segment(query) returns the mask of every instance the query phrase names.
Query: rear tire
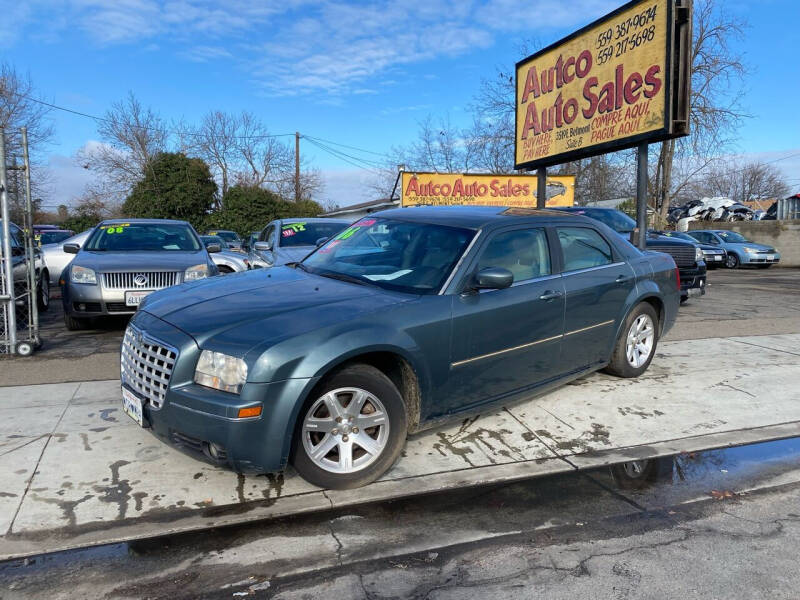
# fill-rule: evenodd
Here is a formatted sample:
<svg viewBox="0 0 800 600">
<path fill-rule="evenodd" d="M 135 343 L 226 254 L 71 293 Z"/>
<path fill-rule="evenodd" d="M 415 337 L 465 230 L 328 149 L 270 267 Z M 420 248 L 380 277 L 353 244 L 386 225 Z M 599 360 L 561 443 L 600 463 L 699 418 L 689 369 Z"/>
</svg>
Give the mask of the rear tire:
<svg viewBox="0 0 800 600">
<path fill-rule="evenodd" d="M 627 316 L 620 331 L 619 337 L 615 344 L 609 364 L 604 370 L 608 373 L 619 377 L 630 378 L 638 377 L 647 370 L 657 348 L 659 326 L 657 312 L 650 303 L 640 302 Z"/>
<path fill-rule="evenodd" d="M 73 331 L 83 330 L 87 328 L 88 324 L 87 319 L 76 318 L 69 315 L 65 313 L 64 318 L 65 325 L 68 330 Z"/>
<path fill-rule="evenodd" d="M 300 475 L 310 483 L 326 489 L 349 489 L 363 486 L 374 481 L 386 472 L 398 458 L 405 444 L 407 433 L 406 409 L 401 395 L 389 378 L 376 368 L 365 364 L 354 364 L 332 374 L 316 387 L 301 410 L 293 439 L 291 462 Z"/>
</svg>

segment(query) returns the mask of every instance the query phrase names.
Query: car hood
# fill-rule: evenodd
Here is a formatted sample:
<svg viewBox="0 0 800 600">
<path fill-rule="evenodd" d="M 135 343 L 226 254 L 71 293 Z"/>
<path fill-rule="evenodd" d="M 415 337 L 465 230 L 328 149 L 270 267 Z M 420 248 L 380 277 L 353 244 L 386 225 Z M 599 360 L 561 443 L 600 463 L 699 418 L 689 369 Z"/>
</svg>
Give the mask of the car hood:
<svg viewBox="0 0 800 600">
<path fill-rule="evenodd" d="M 723 242 L 724 247 L 742 248 L 746 247 L 753 248 L 760 250 L 769 250 L 773 247 L 753 242 Z"/>
<path fill-rule="evenodd" d="M 256 345 L 269 346 L 282 340 L 340 322 L 352 319 L 417 297 L 325 278 L 286 267 L 276 267 L 271 269 L 260 269 L 208 279 L 155 292 L 148 297 L 140 310 L 149 313 L 178 328 L 194 338 L 199 346 L 242 357 Z"/>
<path fill-rule="evenodd" d="M 81 250 L 76 257 L 73 264 L 93 269 L 100 272 L 121 271 L 179 271 L 198 264 L 208 264 L 208 254 L 203 250 L 190 252 L 176 251 L 163 251 L 159 252 L 141 251 L 131 252 L 85 251 Z"/>
<path fill-rule="evenodd" d="M 314 248 L 314 246 L 299 246 L 295 247 L 283 247 L 279 248 L 279 254 L 282 261 L 291 262 L 300 261 L 308 255 Z"/>
</svg>

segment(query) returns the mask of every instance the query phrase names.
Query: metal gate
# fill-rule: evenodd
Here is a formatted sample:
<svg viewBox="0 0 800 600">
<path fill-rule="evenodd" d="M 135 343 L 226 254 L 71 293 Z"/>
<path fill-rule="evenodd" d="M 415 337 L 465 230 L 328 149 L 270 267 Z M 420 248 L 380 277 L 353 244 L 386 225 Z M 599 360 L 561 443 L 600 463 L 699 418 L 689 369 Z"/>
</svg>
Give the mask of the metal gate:
<svg viewBox="0 0 800 600">
<path fill-rule="evenodd" d="M 40 345 L 37 303 L 37 263 L 41 255 L 34 250 L 33 217 L 30 186 L 30 165 L 28 153 L 26 128 L 21 128 L 24 165 L 7 164 L 5 131 L 0 127 L 0 354 L 12 354 L 29 355 Z M 24 171 L 25 186 L 24 221 L 21 229 L 10 221 L 8 182 L 8 170 Z"/>
</svg>

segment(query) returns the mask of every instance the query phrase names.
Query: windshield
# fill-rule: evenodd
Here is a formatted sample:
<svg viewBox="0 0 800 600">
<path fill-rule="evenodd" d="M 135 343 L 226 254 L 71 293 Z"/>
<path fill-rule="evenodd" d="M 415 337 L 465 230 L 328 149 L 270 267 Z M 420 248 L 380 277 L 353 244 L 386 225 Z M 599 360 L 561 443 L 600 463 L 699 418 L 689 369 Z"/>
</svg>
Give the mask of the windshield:
<svg viewBox="0 0 800 600">
<path fill-rule="evenodd" d="M 415 294 L 432 294 L 438 291 L 473 237 L 474 231 L 452 227 L 375 218 L 365 218 L 352 225 L 303 261 L 302 265 L 311 272 L 326 276 L 342 275 L 384 288 Z"/>
<path fill-rule="evenodd" d="M 747 243 L 751 241 L 736 232 L 728 231 L 719 231 L 715 233 L 725 242 L 732 243 Z"/>
<path fill-rule="evenodd" d="M 197 251 L 201 249 L 200 243 L 196 236 L 189 226 L 180 224 L 154 223 L 116 223 L 99 225 L 90 237 L 84 248 L 90 251 Z"/>
<path fill-rule="evenodd" d="M 226 241 L 239 241 L 239 236 L 235 232 L 229 231 L 212 231 L 207 234 L 209 236 L 216 236 Z"/>
<path fill-rule="evenodd" d="M 698 240 L 697 240 L 690 235 L 686 233 L 682 232 L 676 232 L 664 232 L 661 234 L 668 237 L 672 237 L 682 239 L 689 241 L 696 244 Z"/>
<path fill-rule="evenodd" d="M 220 245 L 223 249 L 227 248 L 227 243 L 219 236 L 206 235 L 202 236 L 199 236 L 204 245 L 207 247 L 211 244 L 216 244 Z"/>
<path fill-rule="evenodd" d="M 71 237 L 73 233 L 69 231 L 42 231 L 41 234 L 36 234 L 40 245 L 42 245 L 60 242 Z"/>
<path fill-rule="evenodd" d="M 285 223 L 281 224 L 280 241 L 279 245 L 282 247 L 315 246 L 317 242 L 320 238 L 329 238 L 334 236 L 343 230 L 347 225 L 342 223 L 334 222 L 296 222 L 294 223 Z"/>
</svg>

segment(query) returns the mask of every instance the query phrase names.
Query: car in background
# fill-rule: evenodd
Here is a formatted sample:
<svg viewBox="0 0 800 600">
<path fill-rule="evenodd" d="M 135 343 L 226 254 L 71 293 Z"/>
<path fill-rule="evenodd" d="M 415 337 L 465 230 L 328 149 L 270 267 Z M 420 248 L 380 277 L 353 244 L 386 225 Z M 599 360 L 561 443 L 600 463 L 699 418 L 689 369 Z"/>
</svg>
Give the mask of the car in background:
<svg viewBox="0 0 800 600">
<path fill-rule="evenodd" d="M 386 210 L 359 220 L 298 263 L 158 292 L 148 298 L 126 328 L 121 357 L 122 406 L 126 413 L 165 441 L 201 459 L 249 473 L 282 471 L 289 460 L 304 479 L 323 488 L 353 488 L 372 482 L 388 470 L 403 451 L 407 435 L 496 405 L 539 395 L 600 368 L 620 377 L 636 377 L 644 373 L 657 353 L 658 340 L 671 328 L 677 315 L 680 295 L 675 263 L 668 255 L 641 252 L 596 220 L 555 211 L 500 207 L 452 206 Z M 141 353 L 167 356 L 148 372 L 139 367 Z"/>
<path fill-rule="evenodd" d="M 221 274 L 245 271 L 250 269 L 250 264 L 247 256 L 240 252 L 231 251 L 225 241 L 219 236 L 200 235 L 200 239 L 210 253 L 212 259 Z M 216 250 L 211 247 L 218 246 Z"/>
<path fill-rule="evenodd" d="M 716 246 L 702 243 L 685 232 L 669 231 L 657 231 L 656 233 L 659 235 L 688 241 L 700 247 L 704 255 L 704 260 L 708 269 L 714 269 L 725 266 L 727 258 L 727 253 L 723 248 Z"/>
<path fill-rule="evenodd" d="M 17 299 L 15 303 L 18 309 L 28 305 L 21 298 L 28 288 L 27 281 L 29 269 L 29 260 L 26 254 L 24 233 L 23 229 L 9 221 L 9 243 L 11 252 L 12 276 Z M 42 253 L 38 248 L 34 247 L 34 270 L 36 286 L 36 303 L 39 311 L 48 311 L 50 302 L 50 278 L 49 271 L 43 260 Z M 0 220 L 0 248 L 4 240 L 2 228 L 2 220 Z"/>
<path fill-rule="evenodd" d="M 236 232 L 228 230 L 215 229 L 206 232 L 204 235 L 213 236 L 217 236 L 223 239 L 227 244 L 229 249 L 236 250 L 242 250 L 242 240 Z"/>
<path fill-rule="evenodd" d="M 726 262 L 726 267 L 733 269 L 742 266 L 754 266 L 765 269 L 780 262 L 780 252 L 772 246 L 754 243 L 738 233 L 730 230 L 693 230 L 688 232 L 691 237 L 704 244 L 708 244 L 725 250 L 727 255 Z"/>
<path fill-rule="evenodd" d="M 647 250 L 662 252 L 671 255 L 679 270 L 681 279 L 681 302 L 687 301 L 690 297 L 704 295 L 706 291 L 707 268 L 704 258 L 704 253 L 695 243 L 668 237 L 648 232 L 645 242 Z M 554 209 L 575 214 L 580 214 L 598 220 L 615 231 L 623 239 L 628 240 L 636 227 L 636 222 L 629 216 L 619 210 L 595 207 L 554 207 Z"/>
<path fill-rule="evenodd" d="M 82 232 L 64 240 L 60 243 L 43 245 L 41 249 L 44 262 L 48 269 L 50 287 L 57 287 L 63 270 L 67 267 L 74 258 L 75 254 L 68 253 L 64 249 L 65 244 L 75 244 L 79 247 L 83 245 L 93 230 L 93 228 Z"/>
<path fill-rule="evenodd" d="M 252 251 L 254 247 L 255 242 L 259 240 L 260 231 L 254 231 L 256 232 L 251 232 L 247 239 L 243 240 L 242 249 L 248 253 Z"/>
<path fill-rule="evenodd" d="M 320 242 L 335 236 L 349 226 L 351 221 L 343 219 L 313 218 L 293 218 L 276 220 L 270 223 L 260 232 L 258 240 L 254 243 L 250 253 L 250 262 L 254 268 L 263 268 L 283 265 L 301 260 L 317 247 Z"/>
<path fill-rule="evenodd" d="M 114 219 L 104 221 L 95 228 L 82 246 L 73 243 L 64 245 L 64 251 L 77 255 L 61 275 L 61 285 L 66 327 L 71 330 L 84 329 L 92 317 L 133 314 L 143 299 L 154 291 L 218 274 L 218 270 L 196 232 L 187 221 L 148 219 Z"/>
<path fill-rule="evenodd" d="M 45 230 L 42 230 L 34 235 L 35 243 L 40 247 L 50 244 L 57 244 L 75 235 L 73 230 L 53 229 L 49 229 Z"/>
</svg>

